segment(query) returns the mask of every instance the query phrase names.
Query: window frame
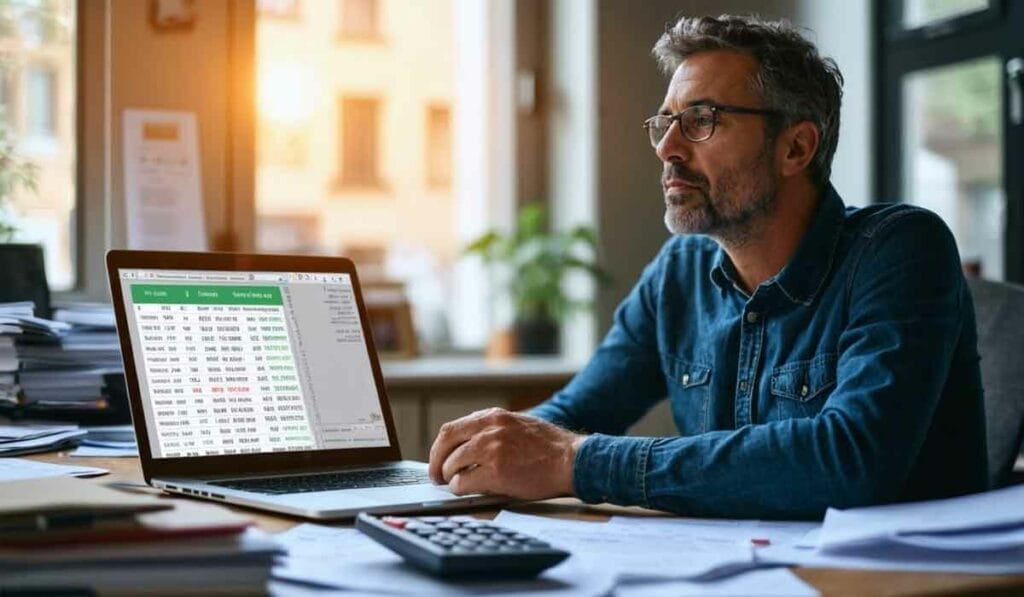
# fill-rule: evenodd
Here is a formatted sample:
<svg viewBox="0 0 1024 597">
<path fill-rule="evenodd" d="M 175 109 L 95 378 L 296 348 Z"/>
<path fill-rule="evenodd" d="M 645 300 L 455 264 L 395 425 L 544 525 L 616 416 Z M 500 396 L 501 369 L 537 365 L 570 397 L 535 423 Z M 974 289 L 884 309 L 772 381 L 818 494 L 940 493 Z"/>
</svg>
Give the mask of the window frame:
<svg viewBox="0 0 1024 597">
<path fill-rule="evenodd" d="M 892 7 L 902 8 L 902 4 L 884 0 L 874 0 L 873 7 L 875 23 L 875 91 L 876 135 L 875 168 L 876 202 L 901 200 L 904 187 L 903 171 L 903 84 L 906 76 L 919 71 L 951 65 L 987 56 L 996 56 L 1005 67 L 1006 61 L 1016 56 L 1024 56 L 1024 42 L 1018 32 L 1024 29 L 1024 2 L 993 0 L 988 9 L 943 20 L 910 30 L 902 29 L 902 13 Z M 1024 125 L 1012 125 L 1009 114 L 1009 90 L 1004 72 L 1002 78 L 1003 184 L 1006 200 L 1004 247 L 1004 280 L 1024 284 L 1024 170 L 1018 166 L 1024 158 Z"/>
</svg>

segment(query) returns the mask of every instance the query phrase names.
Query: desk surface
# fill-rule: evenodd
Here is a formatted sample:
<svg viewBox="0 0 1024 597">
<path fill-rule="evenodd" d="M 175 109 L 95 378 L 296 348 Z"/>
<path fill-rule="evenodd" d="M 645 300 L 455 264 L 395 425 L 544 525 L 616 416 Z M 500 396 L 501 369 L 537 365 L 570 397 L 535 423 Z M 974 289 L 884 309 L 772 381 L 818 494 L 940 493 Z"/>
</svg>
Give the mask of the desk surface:
<svg viewBox="0 0 1024 597">
<path fill-rule="evenodd" d="M 989 576 L 958 574 L 817 569 L 796 568 L 795 573 L 826 595 L 904 595 L 943 594 L 972 595 L 1024 595 L 1024 576 Z M 559 499 L 516 507 L 516 511 L 533 514 L 575 519 L 602 520 L 613 514 L 629 513 L 639 515 L 658 516 L 656 512 L 635 508 L 622 508 L 614 506 L 588 506 L 574 499 Z M 55 463 L 101 467 L 110 470 L 109 475 L 83 480 L 83 482 L 105 483 L 116 481 L 142 484 L 142 475 L 137 458 L 70 458 L 64 453 L 52 453 L 29 457 L 36 460 Z M 274 533 L 286 530 L 305 521 L 301 519 L 238 508 L 252 517 L 261 528 Z M 493 516 L 497 512 L 483 510 L 482 514 Z"/>
</svg>

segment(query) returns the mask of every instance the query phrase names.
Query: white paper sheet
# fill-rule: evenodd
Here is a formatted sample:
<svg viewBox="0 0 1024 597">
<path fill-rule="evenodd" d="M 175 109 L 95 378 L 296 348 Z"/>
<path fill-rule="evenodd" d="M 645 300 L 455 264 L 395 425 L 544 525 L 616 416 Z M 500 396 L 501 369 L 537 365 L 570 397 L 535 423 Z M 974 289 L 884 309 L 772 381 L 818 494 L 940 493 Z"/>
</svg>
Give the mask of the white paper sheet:
<svg viewBox="0 0 1024 597">
<path fill-rule="evenodd" d="M 29 440 L 70 431 L 76 431 L 80 428 L 76 425 L 43 426 L 31 425 L 22 426 L 14 425 L 0 425 L 0 442 L 17 441 Z"/>
<path fill-rule="evenodd" d="M 808 541 L 821 526 L 820 522 L 739 520 L 679 518 L 624 516 L 612 516 L 608 524 L 616 526 L 627 526 L 633 529 L 651 533 L 662 533 L 668 536 L 684 538 L 715 540 L 732 540 L 742 544 L 750 544 L 754 539 L 765 540 L 772 544 L 793 544 Z"/>
<path fill-rule="evenodd" d="M 85 435 L 85 430 L 77 429 L 27 439 L 0 442 L 0 456 L 12 456 L 46 451 L 65 447 L 77 443 L 76 439 Z"/>
<path fill-rule="evenodd" d="M 810 548 L 802 548 L 791 545 L 771 546 L 757 550 L 758 560 L 764 564 L 781 564 L 820 568 L 833 568 L 930 572 L 948 572 L 978 574 L 1024 574 L 1024 548 L 1000 551 L 959 551 L 924 549 L 889 543 L 885 545 L 877 545 L 846 551 L 841 554 L 824 553 Z"/>
<path fill-rule="evenodd" d="M 80 476 L 97 476 L 107 474 L 109 470 L 93 467 L 60 465 L 17 458 L 1 458 L 0 463 L 0 481 L 12 481 L 63 475 Z"/>
<path fill-rule="evenodd" d="M 80 445 L 77 449 L 68 454 L 73 457 L 102 457 L 106 458 L 115 457 L 137 457 L 139 454 L 137 448 L 133 447 L 129 448 L 112 448 L 108 447 Z"/>
<path fill-rule="evenodd" d="M 997 551 L 1024 547 L 1024 525 L 1018 528 L 945 533 L 911 534 L 897 535 L 889 540 L 893 542 L 920 548 L 959 551 Z"/>
<path fill-rule="evenodd" d="M 502 511 L 495 520 L 497 524 L 537 537 L 574 554 L 560 566 L 577 565 L 588 570 L 613 573 L 617 579 L 688 579 L 724 575 L 747 569 L 754 565 L 753 549 L 748 538 L 740 542 L 732 535 L 720 536 L 666 532 L 662 527 L 648 528 L 644 525 L 617 524 L 556 519 Z"/>
<path fill-rule="evenodd" d="M 162 250 L 207 250 L 207 244 L 201 185 L 197 116 L 195 112 L 126 109 L 123 115 L 124 192 L 128 248 Z"/>
<path fill-rule="evenodd" d="M 612 589 L 611 576 L 590 574 L 575 567 L 559 566 L 546 571 L 536 580 L 497 582 L 491 581 L 455 582 L 438 580 L 405 563 L 400 557 L 355 529 L 335 528 L 312 524 L 303 524 L 276 536 L 277 543 L 290 552 L 272 572 L 275 579 L 310 585 L 365 591 L 377 591 L 395 594 L 436 595 L 513 594 L 554 596 L 603 595 Z"/>
<path fill-rule="evenodd" d="M 1024 484 L 998 490 L 941 500 L 898 504 L 843 510 L 828 509 L 820 536 L 820 548 L 825 551 L 833 551 L 870 543 L 900 534 L 989 529 L 1000 527 L 1017 527 L 1024 524 Z"/>
<path fill-rule="evenodd" d="M 762 570 L 754 570 L 726 578 L 708 582 L 684 581 L 626 585 L 617 587 L 614 592 L 614 597 L 678 597 L 701 596 L 792 597 L 817 596 L 819 592 L 785 568 L 773 568 Z"/>
</svg>

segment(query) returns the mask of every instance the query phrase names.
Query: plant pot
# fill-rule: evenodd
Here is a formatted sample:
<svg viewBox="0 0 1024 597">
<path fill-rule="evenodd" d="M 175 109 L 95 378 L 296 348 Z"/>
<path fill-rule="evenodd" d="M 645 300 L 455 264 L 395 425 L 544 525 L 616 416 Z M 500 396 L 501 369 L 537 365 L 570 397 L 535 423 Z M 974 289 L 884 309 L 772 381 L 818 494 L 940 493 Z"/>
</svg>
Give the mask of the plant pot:
<svg viewBox="0 0 1024 597">
<path fill-rule="evenodd" d="M 0 272 L 3 272 L 4 282 L 0 287 L 0 302 L 34 301 L 35 305 L 35 316 L 50 318 L 50 294 L 46 276 L 43 248 L 40 244 L 0 243 Z"/>
<path fill-rule="evenodd" d="M 517 319 L 514 326 L 516 337 L 517 350 L 519 354 L 555 354 L 559 352 L 559 327 L 557 323 L 547 318 L 534 318 L 532 319 Z"/>
</svg>

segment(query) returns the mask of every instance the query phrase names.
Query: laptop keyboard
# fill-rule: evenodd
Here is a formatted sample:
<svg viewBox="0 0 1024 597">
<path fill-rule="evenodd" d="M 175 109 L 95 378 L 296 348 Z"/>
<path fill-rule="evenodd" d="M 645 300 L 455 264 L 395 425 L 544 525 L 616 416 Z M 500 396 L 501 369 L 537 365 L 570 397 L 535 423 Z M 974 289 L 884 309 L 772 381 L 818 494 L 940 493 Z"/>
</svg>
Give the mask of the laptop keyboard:
<svg viewBox="0 0 1024 597">
<path fill-rule="evenodd" d="M 388 468 L 332 473 L 218 481 L 209 484 L 233 489 L 268 494 L 284 494 L 314 492 L 347 489 L 398 486 L 430 483 L 429 477 L 423 470 L 404 468 Z"/>
</svg>

